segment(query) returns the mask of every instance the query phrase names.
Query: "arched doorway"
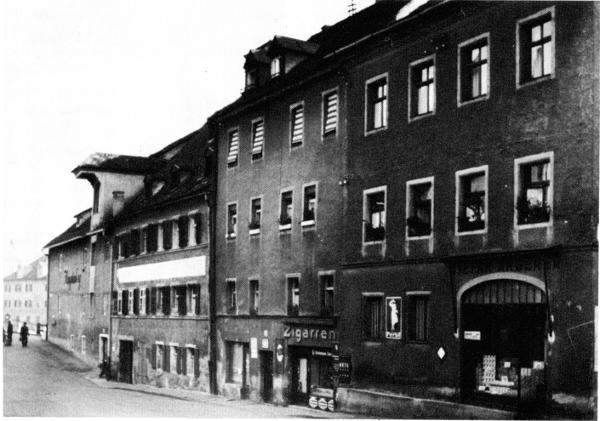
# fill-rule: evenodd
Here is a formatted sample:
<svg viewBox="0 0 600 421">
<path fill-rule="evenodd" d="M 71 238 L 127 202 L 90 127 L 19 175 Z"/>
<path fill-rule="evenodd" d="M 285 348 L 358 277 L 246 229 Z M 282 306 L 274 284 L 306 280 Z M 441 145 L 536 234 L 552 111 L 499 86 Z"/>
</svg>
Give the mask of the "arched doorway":
<svg viewBox="0 0 600 421">
<path fill-rule="evenodd" d="M 544 284 L 537 279 L 523 276 L 508 277 L 504 276 L 491 276 L 470 281 L 461 288 L 458 296 L 460 312 L 461 336 L 461 391 L 466 399 L 483 403 L 502 406 L 515 406 L 527 401 L 542 399 L 545 395 L 545 338 L 547 314 L 546 307 L 546 296 Z"/>
</svg>

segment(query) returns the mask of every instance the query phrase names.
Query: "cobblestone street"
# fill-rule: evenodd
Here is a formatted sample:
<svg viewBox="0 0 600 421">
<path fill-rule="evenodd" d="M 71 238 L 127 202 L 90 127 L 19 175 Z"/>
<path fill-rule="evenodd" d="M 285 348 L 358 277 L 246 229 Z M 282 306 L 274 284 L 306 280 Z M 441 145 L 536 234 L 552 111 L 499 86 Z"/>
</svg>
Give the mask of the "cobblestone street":
<svg viewBox="0 0 600 421">
<path fill-rule="evenodd" d="M 15 334 L 12 347 L 4 347 L 4 416 L 55 416 L 148 417 L 243 418 L 348 418 L 352 415 L 326 412 L 298 406 L 281 407 L 245 401 L 229 401 L 222 397 L 192 392 L 158 389 L 147 386 L 128 385 L 94 378 L 96 373 L 80 361 L 53 345 L 43 341 L 38 336 L 31 336 L 28 347 L 22 348 Z"/>
</svg>

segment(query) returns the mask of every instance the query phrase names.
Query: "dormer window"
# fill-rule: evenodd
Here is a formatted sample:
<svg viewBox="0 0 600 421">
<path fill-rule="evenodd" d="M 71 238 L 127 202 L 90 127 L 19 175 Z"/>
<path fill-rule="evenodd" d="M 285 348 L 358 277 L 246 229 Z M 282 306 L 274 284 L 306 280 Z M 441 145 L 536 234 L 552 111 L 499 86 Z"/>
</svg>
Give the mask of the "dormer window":
<svg viewBox="0 0 600 421">
<path fill-rule="evenodd" d="M 271 62 L 270 70 L 271 78 L 274 78 L 280 75 L 281 73 L 282 61 L 282 57 L 280 56 L 272 59 Z"/>
<path fill-rule="evenodd" d="M 256 86 L 257 82 L 257 78 L 256 71 L 254 70 L 249 70 L 247 71 L 246 72 L 246 83 L 245 81 L 246 90 L 250 89 Z"/>
</svg>

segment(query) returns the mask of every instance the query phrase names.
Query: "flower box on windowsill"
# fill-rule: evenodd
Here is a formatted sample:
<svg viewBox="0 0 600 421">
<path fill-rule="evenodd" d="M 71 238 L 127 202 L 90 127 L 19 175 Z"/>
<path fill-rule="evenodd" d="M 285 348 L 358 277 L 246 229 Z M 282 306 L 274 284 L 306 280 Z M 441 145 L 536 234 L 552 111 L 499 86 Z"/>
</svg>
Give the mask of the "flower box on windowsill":
<svg viewBox="0 0 600 421">
<path fill-rule="evenodd" d="M 315 225 L 315 221 L 313 220 L 305 220 L 307 221 L 302 221 L 301 224 L 302 227 L 311 227 Z"/>
</svg>

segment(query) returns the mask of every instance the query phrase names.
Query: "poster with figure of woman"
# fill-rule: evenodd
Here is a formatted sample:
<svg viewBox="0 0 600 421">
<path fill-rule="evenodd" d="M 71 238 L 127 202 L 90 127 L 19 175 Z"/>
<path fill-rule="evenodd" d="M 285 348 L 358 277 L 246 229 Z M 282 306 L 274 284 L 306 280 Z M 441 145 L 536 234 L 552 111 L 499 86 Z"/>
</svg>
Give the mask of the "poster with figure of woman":
<svg viewBox="0 0 600 421">
<path fill-rule="evenodd" d="M 402 297 L 386 297 L 386 330 L 385 337 L 388 339 L 402 339 L 402 323 L 401 319 L 402 311 L 401 305 L 402 301 Z"/>
</svg>

